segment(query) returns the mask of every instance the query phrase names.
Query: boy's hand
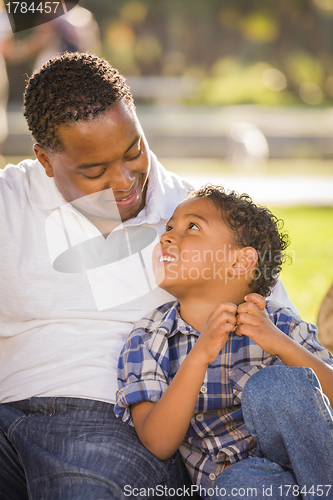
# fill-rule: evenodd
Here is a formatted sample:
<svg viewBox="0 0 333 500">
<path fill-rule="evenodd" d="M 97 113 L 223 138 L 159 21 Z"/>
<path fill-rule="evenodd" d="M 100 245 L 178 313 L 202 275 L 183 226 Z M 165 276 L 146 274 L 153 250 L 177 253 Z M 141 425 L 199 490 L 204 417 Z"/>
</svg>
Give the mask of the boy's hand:
<svg viewBox="0 0 333 500">
<path fill-rule="evenodd" d="M 245 297 L 245 302 L 239 305 L 237 309 L 237 326 L 235 333 L 239 335 L 244 335 L 250 338 L 265 351 L 272 355 L 278 355 L 280 340 L 284 335 L 271 321 L 267 315 L 265 309 L 266 302 L 264 298 L 258 294 L 252 293 Z"/>
<path fill-rule="evenodd" d="M 197 341 L 192 351 L 194 351 L 207 366 L 216 359 L 220 351 L 225 344 L 228 338 L 228 334 L 234 330 L 236 325 L 236 320 L 237 306 L 234 304 L 226 302 L 221 302 L 208 317 Z"/>
</svg>

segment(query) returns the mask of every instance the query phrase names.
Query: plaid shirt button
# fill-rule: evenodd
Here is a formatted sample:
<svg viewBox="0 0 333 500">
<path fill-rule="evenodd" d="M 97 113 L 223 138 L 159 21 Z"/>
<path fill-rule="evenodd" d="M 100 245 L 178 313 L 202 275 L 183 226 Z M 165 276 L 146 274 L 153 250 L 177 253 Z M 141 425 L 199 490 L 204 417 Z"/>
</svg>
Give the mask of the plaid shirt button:
<svg viewBox="0 0 333 500">
<path fill-rule="evenodd" d="M 198 413 L 195 418 L 196 418 L 196 420 L 200 422 L 203 421 L 204 417 L 203 413 Z"/>
<path fill-rule="evenodd" d="M 209 474 L 209 478 L 211 481 L 215 481 L 216 477 L 217 476 L 213 473 L 211 473 Z"/>
<path fill-rule="evenodd" d="M 207 392 L 207 387 L 204 385 L 203 384 L 200 390 L 200 391 L 202 394 L 206 394 Z"/>
</svg>

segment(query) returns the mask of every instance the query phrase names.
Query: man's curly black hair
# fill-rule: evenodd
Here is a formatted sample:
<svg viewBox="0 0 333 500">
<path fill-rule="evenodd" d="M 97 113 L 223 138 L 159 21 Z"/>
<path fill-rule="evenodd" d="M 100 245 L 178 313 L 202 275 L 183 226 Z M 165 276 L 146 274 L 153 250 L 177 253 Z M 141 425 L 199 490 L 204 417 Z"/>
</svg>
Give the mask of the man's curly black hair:
<svg viewBox="0 0 333 500">
<path fill-rule="evenodd" d="M 99 114 L 117 102 L 123 100 L 130 106 L 134 107 L 133 98 L 129 88 L 126 84 L 124 77 L 105 60 L 101 59 L 94 55 L 76 52 L 72 53 L 67 52 L 52 59 L 32 74 L 27 83 L 24 95 L 24 115 L 34 139 L 49 152 L 58 152 L 63 150 L 56 129 L 61 125 L 67 125 L 82 120 L 86 120 Z"/>
<path fill-rule="evenodd" d="M 216 205 L 220 212 L 221 218 L 227 226 L 232 230 L 233 242 L 236 246 L 243 247 L 253 247 L 257 252 L 258 256 L 258 260 L 252 281 L 249 286 L 251 292 L 255 292 L 267 298 L 277 281 L 281 268 L 282 264 L 286 259 L 285 250 L 289 244 L 289 239 L 288 234 L 282 231 L 284 223 L 270 212 L 267 208 L 256 205 L 247 194 L 240 195 L 234 191 L 226 192 L 223 187 L 208 184 L 196 191 L 192 189 L 187 196 L 190 198 L 196 197 L 209 199 Z"/>
</svg>

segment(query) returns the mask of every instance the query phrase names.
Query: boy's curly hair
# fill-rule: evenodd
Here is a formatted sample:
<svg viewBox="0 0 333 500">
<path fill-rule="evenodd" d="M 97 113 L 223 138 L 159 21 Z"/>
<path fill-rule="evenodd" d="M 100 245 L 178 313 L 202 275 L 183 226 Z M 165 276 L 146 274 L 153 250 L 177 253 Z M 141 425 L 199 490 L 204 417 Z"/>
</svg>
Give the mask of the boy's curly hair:
<svg viewBox="0 0 333 500">
<path fill-rule="evenodd" d="M 240 195 L 234 191 L 226 192 L 223 187 L 208 184 L 196 191 L 192 189 L 187 196 L 190 198 L 197 197 L 211 199 L 220 211 L 221 217 L 227 226 L 231 229 L 233 237 L 233 241 L 236 246 L 244 247 L 248 246 L 252 247 L 257 251 L 258 257 L 255 273 L 249 286 L 251 292 L 255 292 L 265 297 L 267 297 L 277 281 L 281 268 L 282 264 L 286 259 L 285 250 L 289 244 L 289 239 L 288 234 L 281 232 L 284 224 L 283 221 L 275 216 L 265 207 L 257 206 L 247 194 Z"/>
<path fill-rule="evenodd" d="M 27 81 L 24 97 L 24 114 L 31 132 L 35 140 L 48 151 L 56 152 L 63 151 L 56 129 L 61 125 L 73 123 L 94 117 L 122 99 L 134 108 L 133 98 L 129 88 L 126 84 L 124 77 L 105 60 L 101 59 L 94 55 L 76 52 L 72 53 L 67 52 L 50 60 L 39 69 L 35 71 Z"/>
</svg>

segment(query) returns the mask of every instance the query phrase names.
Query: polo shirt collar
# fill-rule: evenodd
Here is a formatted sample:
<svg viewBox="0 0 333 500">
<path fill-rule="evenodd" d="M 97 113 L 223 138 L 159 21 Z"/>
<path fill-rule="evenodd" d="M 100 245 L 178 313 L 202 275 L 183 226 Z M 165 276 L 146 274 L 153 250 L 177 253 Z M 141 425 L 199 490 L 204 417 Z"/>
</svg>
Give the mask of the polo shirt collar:
<svg viewBox="0 0 333 500">
<path fill-rule="evenodd" d="M 28 163 L 26 167 L 30 186 L 29 187 L 29 198 L 32 203 L 43 209 L 50 211 L 54 210 L 68 203 L 60 193 L 55 184 L 54 179 L 47 176 L 43 167 L 37 159 Z"/>
</svg>

